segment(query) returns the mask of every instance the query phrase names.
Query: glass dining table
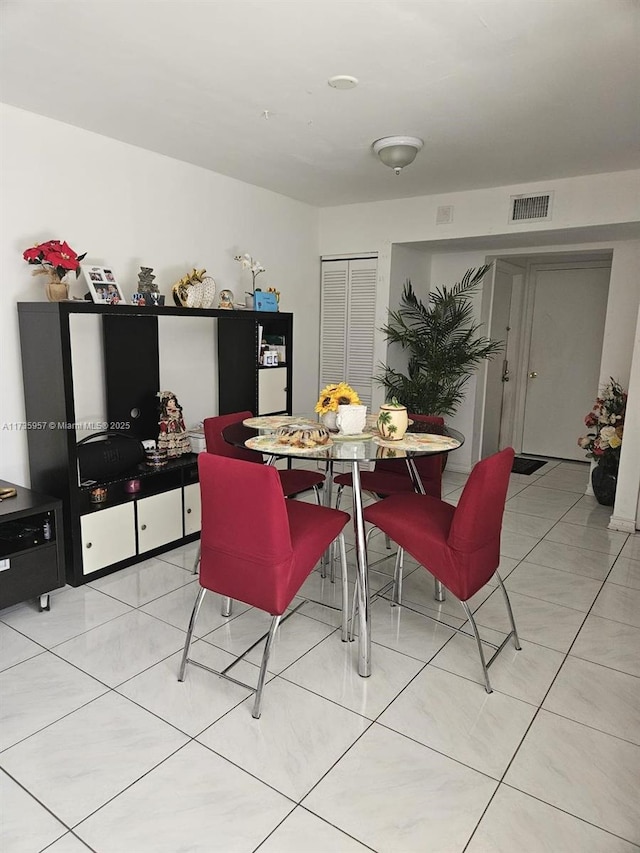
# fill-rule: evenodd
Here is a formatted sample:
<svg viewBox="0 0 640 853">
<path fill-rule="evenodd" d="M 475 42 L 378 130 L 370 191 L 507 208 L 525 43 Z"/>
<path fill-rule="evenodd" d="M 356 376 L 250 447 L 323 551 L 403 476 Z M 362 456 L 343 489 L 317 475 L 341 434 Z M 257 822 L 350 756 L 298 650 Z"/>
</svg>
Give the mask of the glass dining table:
<svg viewBox="0 0 640 853">
<path fill-rule="evenodd" d="M 322 463 L 326 471 L 326 480 L 323 489 L 323 504 L 331 507 L 334 464 L 341 463 L 350 466 L 352 475 L 352 520 L 354 525 L 357 579 L 358 649 L 358 674 L 367 678 L 371 673 L 371 625 L 369 581 L 360 469 L 360 465 L 381 459 L 404 459 L 416 492 L 425 493 L 414 459 L 424 455 L 445 455 L 463 445 L 465 439 L 461 433 L 448 427 L 430 425 L 428 432 L 407 432 L 403 439 L 394 441 L 382 439 L 369 419 L 367 431 L 354 437 L 331 433 L 330 444 L 301 448 L 279 443 L 274 433 L 279 426 L 297 424 L 302 427 L 319 424 L 315 417 L 306 415 L 298 416 L 281 415 L 251 418 L 242 423 L 227 426 L 223 431 L 224 440 L 236 447 L 253 449 L 267 456 L 271 464 L 278 458 L 297 459 Z M 443 598 L 443 594 L 436 593 L 436 597 Z"/>
</svg>

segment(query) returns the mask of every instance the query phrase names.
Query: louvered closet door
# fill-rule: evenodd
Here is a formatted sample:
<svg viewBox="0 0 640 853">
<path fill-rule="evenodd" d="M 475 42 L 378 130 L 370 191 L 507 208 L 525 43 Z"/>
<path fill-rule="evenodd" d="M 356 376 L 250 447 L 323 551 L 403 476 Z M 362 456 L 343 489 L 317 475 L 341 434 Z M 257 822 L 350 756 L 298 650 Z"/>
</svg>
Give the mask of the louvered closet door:
<svg viewBox="0 0 640 853">
<path fill-rule="evenodd" d="M 356 390 L 362 401 L 371 410 L 373 386 L 375 321 L 377 266 L 376 260 L 366 259 L 349 261 L 349 288 L 346 357 L 346 381 Z"/>
<path fill-rule="evenodd" d="M 363 403 L 370 408 L 373 388 L 376 284 L 377 280 L 377 259 L 348 260 L 346 261 L 323 261 L 322 267 L 321 345 L 320 362 L 320 388 L 332 382 L 346 381 L 357 391 Z"/>
<path fill-rule="evenodd" d="M 320 389 L 331 383 L 342 381 L 346 376 L 346 339 L 347 319 L 348 261 L 328 261 L 322 263 L 321 300 L 320 357 Z"/>
</svg>

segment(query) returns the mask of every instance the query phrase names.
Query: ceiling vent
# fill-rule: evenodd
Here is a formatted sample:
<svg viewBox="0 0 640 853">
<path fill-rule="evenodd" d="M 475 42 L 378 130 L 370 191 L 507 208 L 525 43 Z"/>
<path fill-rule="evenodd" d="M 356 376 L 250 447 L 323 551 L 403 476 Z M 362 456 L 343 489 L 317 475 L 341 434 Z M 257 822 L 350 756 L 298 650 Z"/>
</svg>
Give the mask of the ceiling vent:
<svg viewBox="0 0 640 853">
<path fill-rule="evenodd" d="M 509 222 L 514 223 L 533 221 L 551 220 L 551 215 L 552 193 L 539 193 L 530 195 L 520 195 L 512 196 L 510 202 L 510 209 Z"/>
</svg>

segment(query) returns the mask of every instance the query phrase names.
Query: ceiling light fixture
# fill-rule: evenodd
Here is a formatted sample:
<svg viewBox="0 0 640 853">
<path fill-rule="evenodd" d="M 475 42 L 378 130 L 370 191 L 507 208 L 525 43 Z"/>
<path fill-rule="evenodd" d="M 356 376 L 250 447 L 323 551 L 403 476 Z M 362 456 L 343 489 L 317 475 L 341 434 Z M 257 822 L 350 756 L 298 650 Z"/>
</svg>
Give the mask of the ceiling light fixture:
<svg viewBox="0 0 640 853">
<path fill-rule="evenodd" d="M 336 75 L 329 78 L 327 82 L 330 87 L 337 89 L 351 89 L 357 86 L 359 82 L 357 78 L 349 75 Z"/>
<path fill-rule="evenodd" d="M 379 157 L 384 164 L 394 169 L 395 174 L 399 176 L 401 169 L 413 162 L 418 152 L 423 146 L 423 140 L 417 137 L 403 136 L 393 136 L 381 138 L 375 141 L 372 146 L 373 150 Z"/>
</svg>

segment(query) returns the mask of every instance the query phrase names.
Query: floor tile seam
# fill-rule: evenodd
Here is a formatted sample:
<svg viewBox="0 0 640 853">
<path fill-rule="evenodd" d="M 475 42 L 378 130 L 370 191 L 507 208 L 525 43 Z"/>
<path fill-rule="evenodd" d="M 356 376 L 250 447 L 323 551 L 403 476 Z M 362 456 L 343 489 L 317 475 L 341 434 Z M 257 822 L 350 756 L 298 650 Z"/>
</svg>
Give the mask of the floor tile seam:
<svg viewBox="0 0 640 853">
<path fill-rule="evenodd" d="M 429 665 L 441 671 L 463 679 L 468 682 L 477 686 L 484 690 L 484 682 L 478 681 L 471 677 L 451 670 L 447 670 L 442 664 L 439 664 L 432 659 L 429 663 Z M 533 708 L 539 709 L 539 704 L 508 693 L 503 689 L 499 689 L 492 684 L 492 693 L 496 693 Z"/>
<path fill-rule="evenodd" d="M 272 670 L 267 669 L 268 672 L 275 676 L 281 675 L 285 671 L 303 658 L 323 642 L 335 634 L 341 631 L 341 627 L 335 627 L 309 616 L 299 612 L 295 614 L 327 627 L 333 629 L 325 636 L 319 639 L 315 644 L 305 651 L 299 656 L 285 666 L 284 669 L 279 672 L 275 672 Z M 201 640 L 218 649 L 237 658 L 239 656 L 225 648 L 219 646 L 204 637 Z M 259 669 L 259 665 L 254 664 L 246 658 L 243 658 L 243 662 L 248 663 Z M 252 647 L 252 643 L 244 653 L 247 654 Z M 209 634 L 213 634 L 219 629 L 215 629 Z M 278 633 L 280 630 L 280 625 L 278 628 Z"/>
<path fill-rule="evenodd" d="M 556 539 L 549 538 L 549 534 L 547 533 L 544 538 L 539 541 L 551 542 L 555 544 L 578 548 L 582 550 L 591 552 L 595 554 L 601 554 L 609 557 L 613 557 L 617 559 L 623 546 L 620 546 L 620 550 L 614 552 L 607 550 L 606 551 L 601 548 L 588 547 L 584 545 L 576 545 Z M 548 532 L 552 532 L 552 530 Z"/>
<path fill-rule="evenodd" d="M 8 628 L 14 631 L 22 637 L 40 647 L 44 651 L 50 650 L 40 642 L 30 637 L 26 634 L 19 628 L 15 627 L 9 623 L 5 622 L 0 616 L 0 622 Z M 41 652 L 39 652 L 32 656 L 33 657 L 37 656 Z"/>
<path fill-rule="evenodd" d="M 569 653 L 569 657 L 588 663 L 591 663 L 602 667 L 611 671 L 619 673 L 619 674 L 632 676 L 635 678 L 640 678 L 640 675 L 635 673 L 606 664 L 599 661 L 592 660 L 575 653 Z M 597 617 L 601 619 L 606 617 Z M 609 622 L 614 620 L 605 620 Z M 623 623 L 615 623 L 619 625 Z"/>
<path fill-rule="evenodd" d="M 482 776 L 494 783 L 498 787 L 500 783 L 500 777 L 491 775 L 491 774 L 461 760 L 431 745 L 427 744 L 415 737 L 394 728 L 388 724 L 375 720 L 375 724 L 419 746 L 445 758 Z"/>
<path fill-rule="evenodd" d="M 60 836 L 50 843 L 51 845 L 63 837 L 66 833 L 71 831 L 71 827 L 60 817 L 45 803 L 41 801 L 37 795 L 28 788 L 7 769 L 0 763 L 0 770 L 15 784 L 42 808 L 46 811 L 59 823 L 64 827 L 64 830 Z"/>
<path fill-rule="evenodd" d="M 584 497 L 586 493 L 585 491 L 579 491 L 575 488 L 570 488 L 567 486 L 553 485 L 545 484 L 540 480 L 544 479 L 542 478 L 535 483 L 536 487 L 544 489 L 548 491 L 555 491 L 562 492 L 566 494 L 575 494 L 579 496 L 579 498 Z"/>
<path fill-rule="evenodd" d="M 121 790 L 109 797 L 106 801 L 76 822 L 71 829 L 80 839 L 84 844 L 89 845 L 80 834 L 76 832 L 83 824 L 126 792 L 156 770 L 167 761 L 190 744 L 194 739 L 189 737 L 187 741 L 175 749 L 166 756 L 133 780 L 125 785 Z"/>
<path fill-rule="evenodd" d="M 620 736 L 608 731 L 601 729 L 594 725 L 574 718 L 567 713 L 563 713 L 541 705 L 540 709 L 558 718 L 563 719 L 581 726 L 592 731 L 594 731 L 615 739 L 630 746 L 635 747 L 638 751 L 639 759 L 640 757 L 640 740 L 634 741 Z"/>
<path fill-rule="evenodd" d="M 303 810 L 306 814 L 310 815 L 335 829 L 350 838 L 354 841 L 373 853 L 379 853 L 376 850 L 327 819 L 327 818 L 310 811 L 309 807 L 299 804 L 294 808 Z M 251 853 L 259 853 L 263 845 L 283 824 L 291 815 L 291 811 L 260 843 Z"/>
<path fill-rule="evenodd" d="M 606 583 L 611 584 L 615 586 L 621 587 L 628 590 L 632 590 L 636 592 L 640 592 L 640 587 L 633 587 L 615 580 L 607 580 Z"/>
<path fill-rule="evenodd" d="M 130 616 L 132 612 L 141 612 L 146 616 L 151 616 L 138 608 L 130 605 L 125 605 L 130 608 L 127 612 L 116 615 L 103 622 L 97 624 L 86 630 L 81 631 L 73 636 L 63 640 L 50 647 L 48 650 L 51 651 L 67 643 L 77 639 L 114 622 L 125 617 Z M 119 601 L 122 605 L 124 603 Z M 157 617 L 151 617 L 155 619 Z"/>
<path fill-rule="evenodd" d="M 166 590 L 160 594 L 147 600 L 135 604 L 118 597 L 114 594 L 107 593 L 93 587 L 94 591 L 99 592 L 110 598 L 135 610 L 141 610 L 142 608 L 160 600 L 166 596 L 193 584 L 197 582 L 199 575 L 191 575 L 189 580 L 172 589 Z M 174 568 L 178 569 L 181 567 L 173 566 Z"/>
<path fill-rule="evenodd" d="M 41 655 L 50 651 L 48 648 L 42 647 L 40 651 L 28 657 L 14 663 L 7 665 L 4 669 L 0 668 L 0 679 L 7 673 L 16 667 L 29 661 L 41 656 Z"/>
<path fill-rule="evenodd" d="M 159 622 L 182 632 L 186 635 L 187 631 L 170 622 L 158 615 L 146 612 L 140 608 L 135 608 L 140 610 L 140 612 L 155 619 Z M 246 609 L 241 611 L 224 618 L 226 619 L 218 628 L 228 624 L 246 612 Z M 197 634 L 194 626 L 193 635 L 194 639 L 203 639 L 205 635 Z M 217 629 L 215 628 L 207 632 L 207 634 Z M 141 607 L 147 606 L 146 604 Z"/>
<path fill-rule="evenodd" d="M 174 655 L 181 651 L 184 646 L 182 645 L 145 667 L 141 670 L 134 673 L 123 680 L 113 684 L 108 684 L 100 678 L 84 669 L 76 663 L 69 660 L 54 652 L 54 649 L 50 650 L 52 654 L 56 654 L 56 657 L 79 670 L 79 671 L 102 684 L 106 685 L 110 690 L 114 690 L 126 683 L 135 677 L 144 673 L 151 669 L 155 666 L 167 660 Z M 171 626 L 176 630 L 182 630 Z"/>
<path fill-rule="evenodd" d="M 43 848 L 39 853 L 46 853 L 51 850 L 56 843 L 62 839 L 66 838 L 68 834 L 82 845 L 83 851 L 85 847 L 91 853 L 100 853 L 95 848 L 88 844 L 88 842 L 81 839 L 73 830 L 69 830 L 69 832 L 65 835 Z"/>
<path fill-rule="evenodd" d="M 626 842 L 638 848 L 636 843 L 605 828 L 565 809 L 556 804 L 542 798 L 528 791 L 518 787 L 513 783 L 502 781 L 500 785 L 515 791 L 552 808 L 557 811 L 562 813 L 598 830 L 599 830 L 613 837 Z"/>
<path fill-rule="evenodd" d="M 503 782 L 521 748 L 527 736 L 539 715 L 541 710 L 553 687 L 560 675 L 573 647 L 591 612 L 595 603 L 595 598 L 594 601 L 589 609 L 586 613 L 567 650 L 562 653 L 564 656 L 558 668 L 540 702 L 540 703 L 521 740 L 513 754 L 500 780 Z M 601 585 L 601 590 L 604 586 L 605 580 Z"/>
<path fill-rule="evenodd" d="M 277 788 L 272 783 L 268 782 L 222 753 L 218 751 L 211 746 L 197 739 L 202 736 L 199 735 L 190 741 L 206 749 L 213 754 L 244 774 L 268 788 L 287 800 L 292 804 L 292 808 L 287 817 L 291 814 L 291 812 L 301 803 L 289 794 L 285 793 Z M 258 724 L 260 720 L 252 720 L 252 722 Z M 247 702 L 250 697 L 242 701 Z M 214 723 L 209 728 L 216 724 Z"/>
<path fill-rule="evenodd" d="M 536 595 L 511 588 L 511 589 L 506 590 L 511 593 L 516 593 L 527 598 L 531 598 L 537 601 L 543 601 L 547 603 L 553 604 L 556 606 L 560 606 L 572 611 L 582 613 L 587 612 L 575 606 L 573 606 L 566 604 L 560 604 L 554 600 L 542 598 L 538 595 Z M 593 600 L 594 601 L 600 591 L 599 589 L 595 594 Z M 543 567 L 547 569 L 551 567 Z"/>
<path fill-rule="evenodd" d="M 605 578 L 601 577 L 596 577 L 556 566 L 550 566 L 540 562 L 534 562 L 522 559 L 521 563 L 526 562 L 530 565 L 534 565 L 541 568 L 550 569 L 570 575 L 599 583 L 604 583 Z M 606 569 L 606 575 L 609 576 L 611 569 Z"/>
<path fill-rule="evenodd" d="M 367 716 L 365 713 L 356 711 L 346 705 L 341 704 L 338 700 L 334 699 L 295 681 L 291 677 L 287 677 L 281 673 L 274 677 L 280 678 L 287 683 L 305 691 L 334 705 L 343 710 L 349 711 L 371 723 L 375 721 L 374 717 Z"/>
<path fill-rule="evenodd" d="M 509 499 L 505 505 L 505 511 L 518 515 L 523 515 L 544 520 L 545 521 L 556 523 L 568 512 L 570 508 L 563 512 L 562 516 L 555 518 L 548 516 L 533 513 L 531 510 L 526 511 L 519 510 L 514 507 L 509 506 L 509 501 L 514 499 Z"/>
</svg>

